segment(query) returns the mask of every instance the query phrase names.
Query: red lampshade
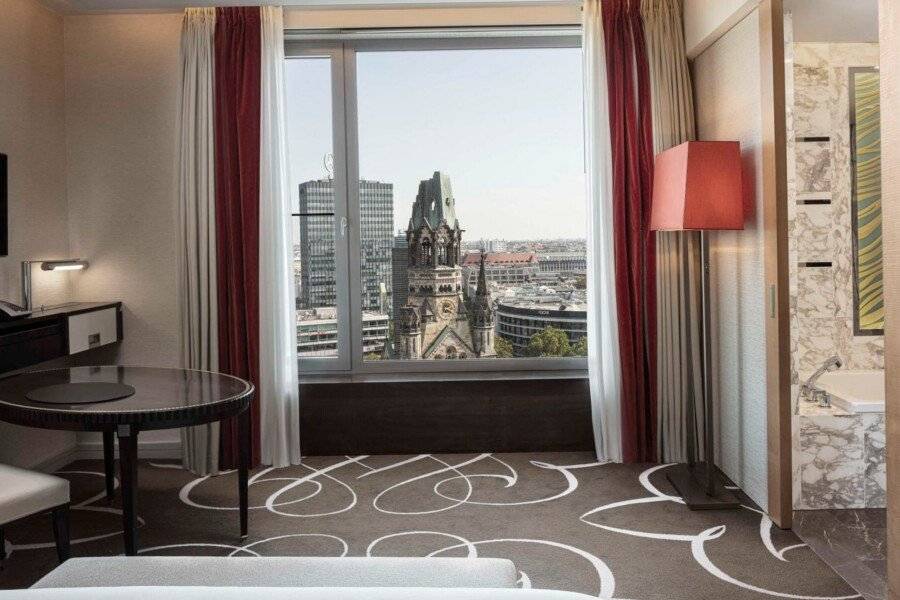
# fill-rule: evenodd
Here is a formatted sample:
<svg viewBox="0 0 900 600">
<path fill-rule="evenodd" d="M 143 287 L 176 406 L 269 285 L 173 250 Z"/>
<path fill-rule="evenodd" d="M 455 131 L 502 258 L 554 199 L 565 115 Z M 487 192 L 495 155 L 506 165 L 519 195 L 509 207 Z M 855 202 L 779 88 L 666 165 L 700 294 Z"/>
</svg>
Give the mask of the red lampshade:
<svg viewBox="0 0 900 600">
<path fill-rule="evenodd" d="M 665 151 L 657 155 L 655 166 L 650 230 L 738 230 L 744 228 L 744 213 L 742 195 L 742 179 L 740 147 L 737 141 L 689 141 Z"/>
</svg>

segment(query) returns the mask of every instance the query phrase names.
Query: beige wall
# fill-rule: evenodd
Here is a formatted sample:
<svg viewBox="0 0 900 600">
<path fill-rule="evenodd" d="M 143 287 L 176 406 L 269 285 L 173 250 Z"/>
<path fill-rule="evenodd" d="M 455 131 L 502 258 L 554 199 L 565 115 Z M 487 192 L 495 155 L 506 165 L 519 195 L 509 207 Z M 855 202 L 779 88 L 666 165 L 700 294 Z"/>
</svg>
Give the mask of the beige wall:
<svg viewBox="0 0 900 600">
<path fill-rule="evenodd" d="M 124 338 L 119 359 L 122 363 L 173 366 L 177 364 L 176 250 L 175 173 L 176 127 L 180 72 L 179 55 L 181 14 L 175 14 L 68 16 L 65 22 L 65 76 L 67 123 L 69 231 L 72 252 L 91 259 L 91 268 L 75 281 L 75 297 L 82 301 L 117 299 L 124 302 Z"/>
<path fill-rule="evenodd" d="M 884 257 L 884 300 L 886 309 L 885 340 L 886 419 L 887 425 L 886 445 L 887 457 L 888 510 L 887 520 L 888 576 L 888 599 L 895 600 L 900 598 L 900 375 L 900 336 L 895 333 L 900 325 L 900 221 L 900 114 L 895 110 L 884 110 L 882 114 L 881 130 L 882 138 L 882 205 Z M 880 41 L 881 102 L 883 107 L 896 107 L 900 101 L 900 63 L 897 58 L 900 54 L 900 5 L 894 0 L 881 0 L 879 5 Z"/>
<path fill-rule="evenodd" d="M 20 260 L 63 257 L 68 254 L 66 189 L 65 182 L 65 113 L 64 108 L 62 18 L 52 13 L 33 0 L 10 0 L 4 4 L 3 17 L 0 22 L 0 151 L 9 156 L 9 214 L 10 222 L 9 257 L 0 257 L 0 298 L 20 303 Z M 34 300 L 36 304 L 53 304 L 68 300 L 69 278 L 34 269 Z"/>
<path fill-rule="evenodd" d="M 734 232 L 712 232 L 711 237 L 711 273 L 714 371 L 715 391 L 719 407 L 718 462 L 723 471 L 763 508 L 767 508 L 767 434 L 764 248 L 761 182 L 762 176 L 762 120 L 759 25 L 759 13 L 754 10 L 698 56 L 692 64 L 698 138 L 702 140 L 736 140 L 740 142 L 743 159 L 746 215 L 745 230 Z"/>
<path fill-rule="evenodd" d="M 63 257 L 69 254 L 67 225 L 64 88 L 63 81 L 63 20 L 33 0 L 8 0 L 3 3 L 3 14 L 0 20 L 0 151 L 9 156 L 9 257 L 0 257 L 0 298 L 20 303 L 20 260 Z M 0 462 L 30 467 L 50 461 L 73 446 L 75 434 L 26 429 L 0 423 Z M 69 281 L 78 274 L 47 273 L 34 269 L 34 303 L 56 304 L 68 300 L 70 289 Z"/>
<path fill-rule="evenodd" d="M 688 55 L 692 59 L 702 52 L 713 42 L 743 19 L 759 4 L 761 0 L 683 0 L 683 15 L 685 42 Z"/>
</svg>

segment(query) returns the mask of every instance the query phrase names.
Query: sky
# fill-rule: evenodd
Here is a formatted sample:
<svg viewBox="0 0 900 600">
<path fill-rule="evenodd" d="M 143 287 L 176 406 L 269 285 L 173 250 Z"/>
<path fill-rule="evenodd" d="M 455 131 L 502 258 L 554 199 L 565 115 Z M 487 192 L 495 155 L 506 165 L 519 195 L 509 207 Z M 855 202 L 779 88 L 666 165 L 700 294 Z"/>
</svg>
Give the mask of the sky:
<svg viewBox="0 0 900 600">
<path fill-rule="evenodd" d="M 581 55 L 580 48 L 548 49 L 361 52 L 357 53 L 359 151 L 360 177 L 394 184 L 394 228 L 405 230 L 419 182 L 439 170 L 450 176 L 456 202 L 456 211 L 467 240 L 486 238 L 511 239 L 586 238 L 584 196 Z M 332 152 L 330 60 L 321 58 L 288 59 L 286 71 L 290 162 L 293 194 L 301 181 L 328 176 L 322 158 Z"/>
</svg>

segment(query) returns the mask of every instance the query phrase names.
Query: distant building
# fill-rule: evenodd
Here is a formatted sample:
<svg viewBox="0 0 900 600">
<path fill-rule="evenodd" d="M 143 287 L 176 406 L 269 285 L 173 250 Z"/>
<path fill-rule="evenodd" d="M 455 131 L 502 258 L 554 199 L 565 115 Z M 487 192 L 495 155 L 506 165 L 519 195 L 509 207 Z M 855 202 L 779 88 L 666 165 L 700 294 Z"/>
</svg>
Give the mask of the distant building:
<svg viewBox="0 0 900 600">
<path fill-rule="evenodd" d="M 432 178 L 421 181 L 406 234 L 408 253 L 407 272 L 408 282 L 406 303 L 400 308 L 400 315 L 395 324 L 395 352 L 400 359 L 459 359 L 494 356 L 494 316 L 491 298 L 485 282 L 483 266 L 471 306 L 467 307 L 462 295 L 461 256 L 462 230 L 455 214 L 455 201 L 448 176 L 435 172 Z"/>
<path fill-rule="evenodd" d="M 484 267 L 487 281 L 503 285 L 517 285 L 531 281 L 540 271 L 537 254 L 530 252 L 517 253 L 499 252 L 489 252 L 484 255 Z M 463 277 L 470 291 L 475 289 L 481 258 L 480 253 L 467 253 L 463 259 Z"/>
<path fill-rule="evenodd" d="M 338 331 L 336 310 L 334 306 L 311 309 L 298 310 L 296 314 L 297 324 L 297 348 L 299 357 L 319 357 L 338 356 Z M 389 317 L 385 314 L 363 311 L 363 353 L 383 353 L 388 336 Z"/>
<path fill-rule="evenodd" d="M 392 310 L 393 322 L 395 325 L 400 323 L 400 316 L 402 307 L 406 305 L 408 293 L 408 279 L 407 270 L 409 262 L 409 256 L 406 235 L 405 233 L 398 233 L 394 238 L 394 244 L 391 250 L 392 260 Z"/>
<path fill-rule="evenodd" d="M 506 251 L 506 240 L 488 239 L 481 239 L 473 244 L 469 243 L 469 247 L 475 247 L 475 249 L 489 253 Z"/>
<path fill-rule="evenodd" d="M 336 300 L 334 192 L 333 179 L 303 182 L 299 187 L 300 289 L 298 305 L 303 308 L 335 306 Z M 359 184 L 360 216 L 360 255 L 362 279 L 362 309 L 388 313 L 392 286 L 391 250 L 393 242 L 393 184 L 361 180 Z"/>
<path fill-rule="evenodd" d="M 537 333 L 551 326 L 561 330 L 565 333 L 572 344 L 587 335 L 587 307 L 585 302 L 566 302 L 557 299 L 551 302 L 529 300 L 502 299 L 497 302 L 496 309 L 497 335 L 509 341 L 513 348 L 513 356 L 523 356 L 532 336 Z"/>
<path fill-rule="evenodd" d="M 541 273 L 562 274 L 585 274 L 587 269 L 586 260 L 586 254 L 583 252 L 559 252 L 557 253 L 551 253 L 541 254 L 537 257 Z"/>
</svg>

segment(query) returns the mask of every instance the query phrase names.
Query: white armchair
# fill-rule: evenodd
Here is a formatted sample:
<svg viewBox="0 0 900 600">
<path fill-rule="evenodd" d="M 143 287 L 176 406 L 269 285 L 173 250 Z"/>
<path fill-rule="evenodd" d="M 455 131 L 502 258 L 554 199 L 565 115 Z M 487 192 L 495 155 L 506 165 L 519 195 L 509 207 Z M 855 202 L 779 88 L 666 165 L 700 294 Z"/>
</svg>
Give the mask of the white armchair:
<svg viewBox="0 0 900 600">
<path fill-rule="evenodd" d="M 52 517 L 52 523 L 58 557 L 61 563 L 69 558 L 69 510 L 70 494 L 68 481 L 55 476 L 0 464 L 0 561 L 6 557 L 6 547 L 3 529 L 6 525 L 35 514 L 49 512 Z"/>
</svg>

